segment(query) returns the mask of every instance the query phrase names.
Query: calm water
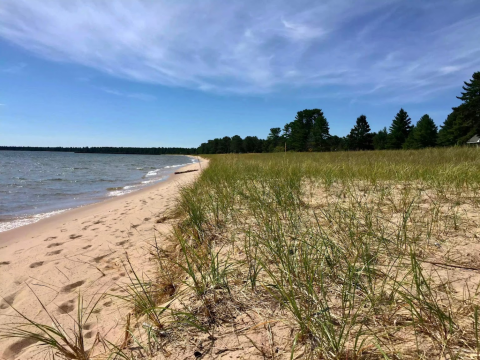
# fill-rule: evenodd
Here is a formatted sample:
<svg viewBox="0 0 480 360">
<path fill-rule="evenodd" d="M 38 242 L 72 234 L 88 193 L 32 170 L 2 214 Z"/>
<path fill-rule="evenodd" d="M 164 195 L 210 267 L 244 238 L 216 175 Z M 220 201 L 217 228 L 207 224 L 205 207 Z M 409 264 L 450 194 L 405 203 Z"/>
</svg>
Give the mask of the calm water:
<svg viewBox="0 0 480 360">
<path fill-rule="evenodd" d="M 0 232 L 31 223 L 65 210 L 101 200 L 107 197 L 118 196 L 137 190 L 143 187 L 163 180 L 177 168 L 197 161 L 185 156 L 168 156 L 87 154 L 40 152 L 0 151 Z"/>
</svg>

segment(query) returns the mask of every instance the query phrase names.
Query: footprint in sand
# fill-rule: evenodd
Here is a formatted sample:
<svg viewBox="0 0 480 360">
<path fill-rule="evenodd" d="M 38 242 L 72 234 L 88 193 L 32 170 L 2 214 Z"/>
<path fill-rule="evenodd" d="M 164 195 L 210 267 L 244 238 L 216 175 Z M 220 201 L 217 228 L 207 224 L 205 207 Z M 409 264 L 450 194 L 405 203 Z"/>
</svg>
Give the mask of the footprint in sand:
<svg viewBox="0 0 480 360">
<path fill-rule="evenodd" d="M 74 289 L 78 287 L 79 287 L 85 283 L 85 280 L 81 280 L 65 286 L 60 290 L 63 292 L 69 292 Z"/>
<path fill-rule="evenodd" d="M 73 234 L 68 237 L 71 239 L 76 239 L 82 237 L 82 235 L 79 235 Z"/>
<path fill-rule="evenodd" d="M 0 261 L 0 266 L 3 266 L 8 265 L 11 263 L 8 261 L 2 261 L 1 263 Z"/>
<path fill-rule="evenodd" d="M 36 268 L 42 266 L 44 263 L 44 261 L 38 261 L 40 262 L 35 262 L 29 265 L 30 268 Z"/>
<path fill-rule="evenodd" d="M 106 255 L 95 257 L 93 260 L 97 263 L 98 263 L 105 258 L 110 255 L 112 254 L 106 254 Z"/>
<path fill-rule="evenodd" d="M 117 246 L 121 246 L 127 243 L 128 241 L 129 240 L 126 240 L 122 241 L 116 243 Z"/>
<path fill-rule="evenodd" d="M 63 250 L 64 249 L 59 249 L 61 250 L 52 251 L 54 252 L 49 252 L 45 255 L 47 256 L 51 256 L 60 254 Z"/>
<path fill-rule="evenodd" d="M 104 305 L 102 306 L 109 307 L 112 305 L 112 301 L 110 301 L 112 300 L 108 301 L 102 304 Z"/>
<path fill-rule="evenodd" d="M 63 244 L 64 243 L 53 243 L 49 245 L 48 244 L 47 248 L 50 248 L 59 246 Z"/>
<path fill-rule="evenodd" d="M 63 314 L 67 314 L 73 311 L 74 309 L 74 305 L 70 303 L 70 301 L 66 302 L 65 302 L 58 307 L 59 313 Z"/>
<path fill-rule="evenodd" d="M 38 340 L 31 338 L 27 338 L 15 342 L 8 347 L 7 348 L 3 353 L 3 357 L 7 359 L 10 359 L 17 358 L 17 355 L 21 352 L 26 348 L 36 343 L 37 343 Z"/>
<path fill-rule="evenodd" d="M 12 305 L 16 297 L 17 293 L 16 292 L 12 294 L 5 297 L 0 303 L 0 309 L 6 309 Z"/>
<path fill-rule="evenodd" d="M 87 249 L 91 247 L 92 247 L 92 245 L 88 245 L 84 247 L 81 248 L 83 249 Z"/>
<path fill-rule="evenodd" d="M 44 240 L 45 241 L 50 241 L 55 239 L 58 237 L 49 237 Z"/>
</svg>

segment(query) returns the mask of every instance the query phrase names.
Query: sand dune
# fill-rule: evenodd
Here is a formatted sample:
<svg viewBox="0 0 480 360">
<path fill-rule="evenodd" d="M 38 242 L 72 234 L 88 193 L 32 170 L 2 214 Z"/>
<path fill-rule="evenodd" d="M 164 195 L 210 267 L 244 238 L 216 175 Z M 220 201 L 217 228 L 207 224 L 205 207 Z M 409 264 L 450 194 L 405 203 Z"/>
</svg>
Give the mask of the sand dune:
<svg viewBox="0 0 480 360">
<path fill-rule="evenodd" d="M 157 223 L 157 219 L 174 207 L 180 187 L 194 180 L 200 172 L 190 172 L 171 176 L 168 180 L 136 192 L 72 210 L 24 227 L 0 233 L 0 294 L 3 298 L 0 302 L 0 323 L 2 327 L 16 319 L 12 317 L 15 313 L 9 304 L 36 320 L 51 324 L 34 295 L 39 297 L 51 313 L 58 317 L 67 328 L 75 316 L 78 293 L 83 293 L 86 302 L 106 292 L 116 295 L 122 295 L 121 284 L 127 280 L 124 262 L 127 253 L 135 268 L 142 269 L 145 276 L 153 273 L 149 266 L 149 243 L 156 235 L 160 243 L 170 229 L 169 223 Z M 128 310 L 121 300 L 108 296 L 101 300 L 95 312 L 90 319 L 85 337 L 93 341 L 98 333 L 112 340 L 120 337 Z M 0 340 L 0 357 L 7 359 L 28 359 L 43 358 L 45 354 L 30 341 L 14 339 Z M 185 166 L 182 171 L 199 168 L 199 163 Z M 208 165 L 202 161 L 204 167 Z"/>
</svg>

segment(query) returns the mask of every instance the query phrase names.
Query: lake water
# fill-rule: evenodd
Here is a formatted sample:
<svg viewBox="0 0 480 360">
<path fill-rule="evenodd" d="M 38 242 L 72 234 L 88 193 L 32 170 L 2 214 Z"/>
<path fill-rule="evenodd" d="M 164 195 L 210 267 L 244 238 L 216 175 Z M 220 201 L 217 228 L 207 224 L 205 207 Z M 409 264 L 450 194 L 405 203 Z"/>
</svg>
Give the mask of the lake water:
<svg viewBox="0 0 480 360">
<path fill-rule="evenodd" d="M 99 201 L 108 197 L 119 196 L 166 179 L 177 168 L 197 161 L 186 156 L 163 155 L 159 156 L 139 155 L 83 154 L 52 152 L 0 151 L 0 232 L 35 222 L 41 219 L 72 208 Z"/>
</svg>

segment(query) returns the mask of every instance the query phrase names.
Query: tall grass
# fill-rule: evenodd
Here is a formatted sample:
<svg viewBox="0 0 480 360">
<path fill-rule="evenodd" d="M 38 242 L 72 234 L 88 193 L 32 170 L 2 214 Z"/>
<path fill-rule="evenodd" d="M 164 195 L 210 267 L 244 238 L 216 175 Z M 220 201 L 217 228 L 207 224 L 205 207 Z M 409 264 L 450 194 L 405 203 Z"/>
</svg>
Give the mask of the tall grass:
<svg viewBox="0 0 480 360">
<path fill-rule="evenodd" d="M 71 327 L 67 327 L 60 322 L 58 318 L 54 316 L 32 290 L 33 294 L 38 301 L 41 307 L 51 321 L 51 325 L 45 324 L 28 317 L 11 305 L 17 316 L 18 320 L 8 324 L 0 330 L 0 339 L 8 339 L 15 338 L 33 340 L 39 343 L 48 356 L 52 358 L 84 360 L 92 359 L 93 352 L 100 339 L 96 337 L 93 344 L 87 345 L 85 337 L 85 328 L 87 323 L 103 295 L 94 297 L 86 303 L 83 298 L 79 293 L 77 301 L 77 313 L 75 318 L 70 316 L 71 322 Z"/>
<path fill-rule="evenodd" d="M 291 323 L 296 352 L 301 348 L 316 357 L 330 359 L 430 357 L 460 358 L 466 354 L 478 355 L 478 306 L 474 316 L 461 310 L 466 300 L 458 297 L 452 289 L 448 267 L 432 268 L 427 259 L 444 255 L 438 249 L 454 245 L 450 237 L 459 237 L 474 225 L 469 214 L 478 210 L 479 172 L 480 159 L 478 149 L 453 148 L 413 151 L 351 152 L 346 153 L 209 155 L 210 164 L 197 182 L 183 189 L 180 204 L 184 217 L 177 233 L 184 258 L 183 267 L 193 290 L 199 296 L 227 288 L 229 296 L 235 298 L 237 293 L 254 300 L 261 298 L 275 303 L 286 311 L 284 321 Z M 476 299 L 476 288 L 470 293 L 472 283 L 466 283 L 470 299 Z M 226 296 L 224 291 L 215 296 Z"/>
</svg>

